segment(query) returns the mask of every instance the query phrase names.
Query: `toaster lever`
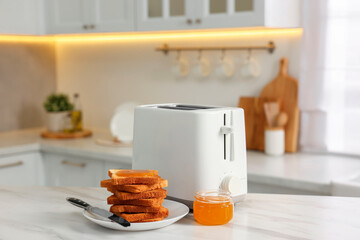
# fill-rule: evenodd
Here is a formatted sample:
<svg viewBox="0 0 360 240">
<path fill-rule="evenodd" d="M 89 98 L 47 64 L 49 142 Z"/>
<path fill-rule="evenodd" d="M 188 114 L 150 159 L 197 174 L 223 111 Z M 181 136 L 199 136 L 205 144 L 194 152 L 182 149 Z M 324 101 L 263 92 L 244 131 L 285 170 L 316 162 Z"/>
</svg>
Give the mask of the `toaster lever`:
<svg viewBox="0 0 360 240">
<path fill-rule="evenodd" d="M 220 130 L 221 134 L 229 134 L 233 133 L 233 128 L 231 127 L 222 126 Z"/>
<path fill-rule="evenodd" d="M 234 135 L 234 131 L 233 127 L 230 127 L 224 126 L 220 128 L 221 135 L 222 134 L 226 134 L 224 135 L 231 134 L 231 138 L 230 155 L 230 161 L 234 161 Z"/>
</svg>

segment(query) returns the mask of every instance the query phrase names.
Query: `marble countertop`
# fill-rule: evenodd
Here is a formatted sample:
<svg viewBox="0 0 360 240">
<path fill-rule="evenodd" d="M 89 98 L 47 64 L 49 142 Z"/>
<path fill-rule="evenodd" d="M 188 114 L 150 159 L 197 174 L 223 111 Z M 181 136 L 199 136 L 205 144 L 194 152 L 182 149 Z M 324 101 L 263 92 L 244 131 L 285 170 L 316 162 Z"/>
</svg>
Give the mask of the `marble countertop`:
<svg viewBox="0 0 360 240">
<path fill-rule="evenodd" d="M 190 214 L 176 223 L 164 228 L 149 231 L 135 232 L 124 232 L 106 229 L 89 221 L 82 216 L 81 210 L 67 203 L 64 199 L 69 196 L 77 197 L 93 204 L 99 201 L 104 201 L 108 195 L 104 189 L 96 188 L 52 187 L 20 187 L 0 186 L 0 239 L 26 239 L 30 240 L 53 239 L 146 239 L 150 240 L 169 239 L 243 239 L 358 239 L 360 235 L 360 198 L 354 198 L 284 195 L 258 194 L 248 194 L 245 201 L 237 204 L 234 211 L 234 217 L 230 223 L 220 226 L 204 226 L 196 223 L 192 215 Z"/>
<path fill-rule="evenodd" d="M 52 139 L 45 139 L 40 136 L 42 129 L 38 128 L 30 129 L 0 133 L 0 156 L 4 155 L 32 151 L 38 151 L 64 154 L 64 153 L 82 157 L 96 158 L 102 160 L 106 160 L 131 164 L 132 158 L 132 147 L 119 147 L 103 146 L 96 143 L 96 139 L 111 140 L 111 136 L 108 131 L 96 129 L 93 130 L 93 136 L 88 138 L 60 140 Z"/>
<path fill-rule="evenodd" d="M 333 155 L 306 153 L 286 154 L 282 156 L 278 157 L 267 156 L 261 152 L 248 151 L 247 155 L 248 165 L 248 180 L 254 182 L 281 186 L 311 191 L 327 195 L 331 193 L 331 182 L 335 180 L 342 179 L 359 174 L 360 176 L 360 158 Z"/>
<path fill-rule="evenodd" d="M 252 182 L 279 186 L 305 190 L 327 195 L 331 194 L 331 181 L 344 178 L 358 174 L 360 175 L 360 158 L 330 155 L 303 153 L 289 154 L 279 157 L 274 157 L 268 156 L 261 152 L 252 151 L 248 151 L 247 156 L 248 180 Z M 132 147 L 117 147 L 101 146 L 95 143 L 95 139 L 111 139 L 110 132 L 103 130 L 93 130 L 93 136 L 89 138 L 69 140 L 56 140 L 42 139 L 40 136 L 41 128 L 32 129 L 0 133 L 0 156 L 30 151 L 38 151 L 65 154 L 71 154 L 76 156 L 94 158 L 101 160 L 106 160 L 131 164 L 132 152 Z"/>
</svg>

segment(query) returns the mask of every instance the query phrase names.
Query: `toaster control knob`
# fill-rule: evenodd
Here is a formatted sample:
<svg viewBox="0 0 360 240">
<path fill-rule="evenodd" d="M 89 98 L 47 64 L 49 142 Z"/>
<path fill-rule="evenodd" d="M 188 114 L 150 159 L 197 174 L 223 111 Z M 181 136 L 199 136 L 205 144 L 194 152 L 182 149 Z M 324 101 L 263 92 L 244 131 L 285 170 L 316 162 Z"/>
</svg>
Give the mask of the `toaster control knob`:
<svg viewBox="0 0 360 240">
<path fill-rule="evenodd" d="M 244 181 L 240 178 L 236 176 L 230 175 L 231 176 L 226 176 L 222 181 L 220 187 L 221 190 L 230 192 L 230 193 L 235 195 L 240 193 L 244 190 L 242 188 L 243 182 Z"/>
</svg>

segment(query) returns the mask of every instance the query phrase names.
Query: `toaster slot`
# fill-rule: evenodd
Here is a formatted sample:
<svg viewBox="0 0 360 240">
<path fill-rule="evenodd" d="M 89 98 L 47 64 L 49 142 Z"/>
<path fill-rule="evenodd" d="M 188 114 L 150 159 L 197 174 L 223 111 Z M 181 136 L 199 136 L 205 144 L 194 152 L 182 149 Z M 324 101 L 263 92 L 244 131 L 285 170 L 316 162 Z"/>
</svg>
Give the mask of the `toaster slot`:
<svg viewBox="0 0 360 240">
<path fill-rule="evenodd" d="M 225 113 L 224 112 L 223 119 L 223 126 L 220 130 L 223 135 L 223 156 L 224 160 L 228 160 L 232 161 L 233 159 L 233 138 L 234 134 L 233 133 L 232 118 L 232 114 L 231 112 L 227 114 Z"/>
<path fill-rule="evenodd" d="M 183 107 L 173 106 L 158 106 L 158 108 L 166 109 L 177 110 L 197 110 L 194 108 Z"/>
<path fill-rule="evenodd" d="M 215 107 L 201 106 L 197 105 L 176 105 L 176 107 L 183 107 L 195 109 L 212 109 L 217 107 Z"/>
<path fill-rule="evenodd" d="M 157 108 L 169 109 L 174 110 L 195 110 L 210 109 L 217 108 L 215 107 L 202 106 L 196 105 L 189 105 L 183 104 L 180 104 L 176 105 L 165 105 L 157 106 Z"/>
</svg>

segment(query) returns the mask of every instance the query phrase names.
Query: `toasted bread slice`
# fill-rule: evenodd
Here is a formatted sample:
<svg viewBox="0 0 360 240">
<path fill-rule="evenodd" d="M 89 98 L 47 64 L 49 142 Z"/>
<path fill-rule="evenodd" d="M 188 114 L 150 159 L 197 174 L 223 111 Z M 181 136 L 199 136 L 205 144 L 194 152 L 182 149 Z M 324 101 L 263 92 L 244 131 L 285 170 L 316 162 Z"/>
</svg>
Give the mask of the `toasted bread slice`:
<svg viewBox="0 0 360 240">
<path fill-rule="evenodd" d="M 118 199 L 115 195 L 113 195 L 107 198 L 107 203 L 110 205 L 114 205 L 112 204 L 119 205 L 126 205 L 141 206 L 145 206 L 160 207 L 164 199 L 162 198 L 141 199 L 129 200 L 122 200 Z"/>
<path fill-rule="evenodd" d="M 112 186 L 111 181 L 111 179 L 107 179 L 105 180 L 101 180 L 100 185 L 100 187 L 105 188 L 111 187 Z"/>
<path fill-rule="evenodd" d="M 102 180 L 101 183 L 101 187 L 103 187 L 107 188 L 107 190 L 113 193 L 115 193 L 115 191 L 121 191 L 134 193 L 138 193 L 152 190 L 160 188 L 163 188 L 168 186 L 168 181 L 165 179 L 161 179 L 159 183 L 148 185 L 112 185 L 111 180 L 112 179 L 107 179 L 109 180 Z"/>
<path fill-rule="evenodd" d="M 110 175 L 112 185 L 127 185 L 140 184 L 149 185 L 159 183 L 161 179 L 158 175 L 158 174 L 157 170 L 135 170 L 115 169 L 110 169 L 109 172 L 109 177 Z"/>
<path fill-rule="evenodd" d="M 124 213 L 112 212 L 115 214 L 125 219 L 130 222 L 137 222 L 152 219 L 160 218 L 164 218 L 168 216 L 169 214 L 169 212 L 167 208 L 161 207 L 159 211 L 154 213 Z"/>
<path fill-rule="evenodd" d="M 145 219 L 141 221 L 137 221 L 133 223 L 151 222 L 160 221 L 164 219 L 165 218 L 155 218 L 151 219 Z"/>
<path fill-rule="evenodd" d="M 123 177 L 139 177 L 154 176 L 158 176 L 158 171 L 156 170 L 138 170 L 120 169 L 110 169 L 108 172 L 109 177 L 112 178 L 112 177 L 115 173 L 116 176 Z"/>
<path fill-rule="evenodd" d="M 167 191 L 163 189 L 157 189 L 153 190 L 139 193 L 132 193 L 117 191 L 116 190 L 115 195 L 118 199 L 123 200 L 143 199 L 156 198 L 165 198 L 167 194 Z"/>
<path fill-rule="evenodd" d="M 154 207 L 152 206 L 142 206 L 124 205 L 114 205 L 110 207 L 110 212 L 114 212 L 121 213 L 125 212 L 128 213 L 143 213 L 152 212 L 156 212 L 160 211 L 161 206 Z"/>
</svg>

